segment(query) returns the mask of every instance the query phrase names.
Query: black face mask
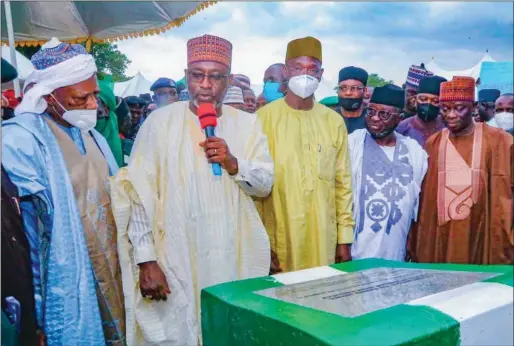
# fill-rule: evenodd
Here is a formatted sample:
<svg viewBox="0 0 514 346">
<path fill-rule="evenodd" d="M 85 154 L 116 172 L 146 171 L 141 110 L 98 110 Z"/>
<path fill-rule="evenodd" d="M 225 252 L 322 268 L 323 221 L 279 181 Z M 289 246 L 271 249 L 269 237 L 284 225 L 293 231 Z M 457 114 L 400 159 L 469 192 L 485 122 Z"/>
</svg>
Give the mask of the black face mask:
<svg viewBox="0 0 514 346">
<path fill-rule="evenodd" d="M 339 98 L 339 105 L 345 110 L 350 111 L 354 111 L 358 109 L 361 105 L 363 101 L 363 98 Z"/>
<path fill-rule="evenodd" d="M 373 139 L 378 139 L 386 137 L 393 132 L 394 132 L 397 126 L 392 127 L 381 132 L 377 133 L 371 131 L 368 127 L 367 121 L 365 124 L 368 132 Z"/>
<path fill-rule="evenodd" d="M 425 122 L 429 122 L 432 121 L 437 118 L 437 117 L 439 113 L 439 107 L 437 107 L 431 104 L 425 103 L 421 104 L 417 104 L 417 113 L 420 119 Z"/>
</svg>

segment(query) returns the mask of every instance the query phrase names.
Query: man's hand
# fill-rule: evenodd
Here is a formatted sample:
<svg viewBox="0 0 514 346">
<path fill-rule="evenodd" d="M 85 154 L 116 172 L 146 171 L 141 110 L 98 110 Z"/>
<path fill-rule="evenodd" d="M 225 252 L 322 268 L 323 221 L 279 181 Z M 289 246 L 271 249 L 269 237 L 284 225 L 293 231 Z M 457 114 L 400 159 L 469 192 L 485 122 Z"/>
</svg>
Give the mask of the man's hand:
<svg viewBox="0 0 514 346">
<path fill-rule="evenodd" d="M 156 261 L 152 261 L 139 264 L 140 271 L 139 276 L 140 286 L 140 290 L 143 297 L 148 299 L 155 300 L 167 300 L 167 294 L 171 293 L 165 276 Z"/>
<path fill-rule="evenodd" d="M 271 254 L 270 271 L 270 275 L 273 275 L 282 272 L 278 258 L 278 257 L 274 251 L 272 250 L 271 249 Z"/>
<path fill-rule="evenodd" d="M 1 107 L 4 108 L 9 106 L 9 102 L 7 98 L 3 95 L 1 95 Z"/>
<path fill-rule="evenodd" d="M 335 262 L 338 263 L 350 261 L 352 260 L 351 255 L 351 249 L 350 244 L 338 244 L 336 248 L 336 251 Z"/>
<path fill-rule="evenodd" d="M 236 158 L 231 154 L 229 149 L 226 143 L 223 139 L 216 137 L 208 137 L 204 142 L 198 143 L 204 150 L 209 163 L 218 163 L 231 175 L 236 175 L 238 172 L 238 163 Z"/>
</svg>

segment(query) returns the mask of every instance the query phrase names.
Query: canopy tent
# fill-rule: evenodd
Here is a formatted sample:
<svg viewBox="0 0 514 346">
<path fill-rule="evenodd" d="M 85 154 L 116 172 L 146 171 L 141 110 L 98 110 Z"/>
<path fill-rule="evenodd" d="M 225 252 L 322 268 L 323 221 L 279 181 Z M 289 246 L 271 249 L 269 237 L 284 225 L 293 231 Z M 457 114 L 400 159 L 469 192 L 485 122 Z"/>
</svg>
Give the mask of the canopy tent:
<svg viewBox="0 0 514 346">
<path fill-rule="evenodd" d="M 16 56 L 17 66 L 18 77 L 20 81 L 24 81 L 27 77 L 34 69 L 34 68 L 30 60 L 17 51 L 15 52 Z M 5 60 L 12 64 L 11 59 L 10 52 L 10 48 L 7 46 L 1 46 L 2 50 L 1 57 Z M 2 85 L 2 89 L 12 89 L 13 85 L 12 81 Z"/>
<path fill-rule="evenodd" d="M 115 83 L 114 88 L 114 92 L 116 96 L 124 97 L 133 96 L 138 96 L 142 94 L 149 93 L 152 82 L 147 80 L 139 71 L 133 78 L 127 81 Z"/>
<path fill-rule="evenodd" d="M 482 59 L 476 64 L 470 68 L 461 70 L 447 70 L 439 66 L 433 57 L 430 62 L 426 64 L 426 69 L 432 72 L 436 75 L 446 78 L 447 80 L 451 80 L 455 76 L 467 76 L 472 77 L 476 80 L 479 79 L 482 62 L 495 62 L 495 60 L 486 52 Z"/>
<path fill-rule="evenodd" d="M 12 50 L 13 67 L 17 68 L 14 50 L 14 46 L 38 46 L 55 37 L 63 41 L 75 43 L 86 42 L 86 47 L 89 51 L 91 43 L 112 42 L 125 39 L 160 34 L 171 28 L 180 26 L 192 15 L 214 3 L 197 1 L 186 2 L 180 1 L 136 1 L 132 2 L 108 1 L 60 1 L 56 2 L 38 1 L 2 1 L 1 16 L 6 19 L 1 21 L 1 37 L 2 43 L 8 43 Z M 15 80 L 16 91 L 19 95 L 19 81 Z"/>
</svg>

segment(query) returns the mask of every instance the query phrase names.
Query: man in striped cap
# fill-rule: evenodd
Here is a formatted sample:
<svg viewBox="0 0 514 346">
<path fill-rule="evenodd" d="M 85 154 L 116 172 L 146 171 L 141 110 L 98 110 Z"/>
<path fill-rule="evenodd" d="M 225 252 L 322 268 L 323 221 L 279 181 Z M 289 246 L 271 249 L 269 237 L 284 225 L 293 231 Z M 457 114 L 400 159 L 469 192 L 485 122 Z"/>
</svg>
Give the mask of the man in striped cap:
<svg viewBox="0 0 514 346">
<path fill-rule="evenodd" d="M 409 69 L 407 78 L 404 89 L 405 89 L 405 104 L 404 111 L 402 114 L 402 119 L 406 119 L 415 115 L 416 115 L 416 99 L 417 91 L 420 82 L 423 78 L 433 76 L 433 73 L 427 70 L 422 62 L 420 66 L 412 65 Z"/>
<path fill-rule="evenodd" d="M 429 165 L 422 189 L 419 220 L 411 231 L 408 249 L 413 261 L 433 263 L 490 264 L 513 264 L 514 248 L 512 228 L 512 136 L 500 129 L 474 122 L 472 118 L 475 90 L 475 80 L 470 77 L 454 77 L 452 81 L 442 83 L 440 90 L 440 104 L 442 116 L 447 127 L 428 139 L 425 148 L 429 156 Z"/>
<path fill-rule="evenodd" d="M 245 104 L 243 96 L 243 92 L 241 88 L 236 86 L 231 86 L 228 90 L 225 96 L 223 103 L 239 110 L 244 110 L 245 106 Z"/>
<path fill-rule="evenodd" d="M 273 184 L 274 168 L 267 141 L 257 116 L 223 104 L 231 81 L 232 44 L 223 38 L 206 35 L 189 40 L 187 44 L 187 85 L 191 100 L 173 103 L 153 112 L 140 129 L 127 167 L 121 170 L 112 184 L 114 212 L 119 230 L 118 241 L 124 281 L 126 309 L 130 312 L 127 318 L 127 345 L 201 345 L 200 293 L 203 288 L 221 283 L 269 274 L 270 256 L 269 240 L 252 198 L 268 196 Z M 202 114 L 216 121 L 215 136 L 206 139 L 198 117 Z M 221 176 L 213 174 L 211 163 L 217 163 L 222 167 Z M 239 103 L 243 96 L 239 88 Z"/>
</svg>

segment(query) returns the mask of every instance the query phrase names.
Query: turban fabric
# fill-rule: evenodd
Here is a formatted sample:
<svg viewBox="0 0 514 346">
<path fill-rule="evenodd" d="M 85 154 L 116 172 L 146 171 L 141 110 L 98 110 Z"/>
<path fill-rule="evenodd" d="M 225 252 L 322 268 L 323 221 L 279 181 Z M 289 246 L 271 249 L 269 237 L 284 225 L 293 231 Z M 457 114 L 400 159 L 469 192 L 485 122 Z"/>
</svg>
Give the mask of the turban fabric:
<svg viewBox="0 0 514 346">
<path fill-rule="evenodd" d="M 24 93 L 23 99 L 19 106 L 15 109 L 15 114 L 19 115 L 27 112 L 39 114 L 45 112 L 48 105 L 43 96 L 49 95 L 55 90 L 59 88 L 79 83 L 88 79 L 98 71 L 93 57 L 87 53 L 82 45 L 72 45 L 67 43 L 63 43 L 54 38 L 48 42 L 32 57 L 31 61 L 36 69 L 26 78 L 24 89 L 25 91 L 29 85 L 34 84 L 32 88 Z"/>
</svg>

